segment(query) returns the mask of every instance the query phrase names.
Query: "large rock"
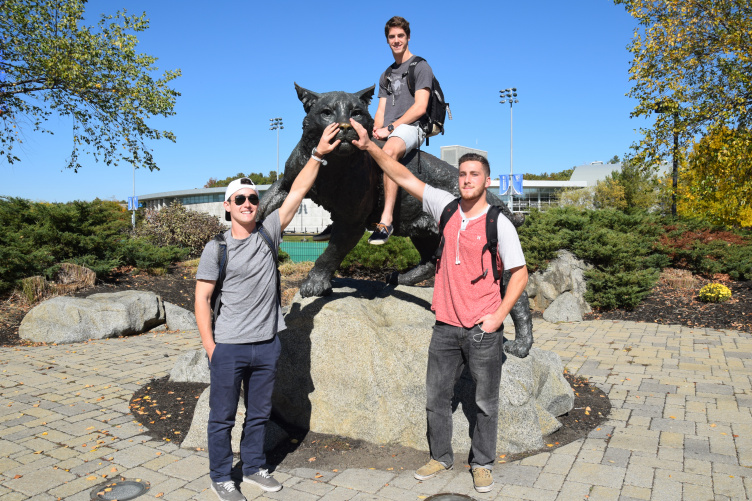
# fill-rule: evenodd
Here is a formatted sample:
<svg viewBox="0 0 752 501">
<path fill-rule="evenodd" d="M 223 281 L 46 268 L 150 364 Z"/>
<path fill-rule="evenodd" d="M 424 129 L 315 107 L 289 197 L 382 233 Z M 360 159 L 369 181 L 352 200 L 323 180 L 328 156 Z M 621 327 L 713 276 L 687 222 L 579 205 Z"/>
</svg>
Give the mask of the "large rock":
<svg viewBox="0 0 752 501">
<path fill-rule="evenodd" d="M 165 311 L 161 297 L 151 292 L 133 291 L 94 294 L 85 298 L 79 298 L 63 296 L 52 298 L 37 305 L 24 317 L 19 328 L 19 337 L 34 342 L 61 343 L 81 342 L 90 339 L 100 339 L 141 333 L 165 322 Z"/>
<path fill-rule="evenodd" d="M 169 378 L 170 382 L 191 382 L 210 383 L 210 372 L 208 358 L 204 349 L 198 349 L 184 353 L 179 357 L 170 373 Z"/>
<path fill-rule="evenodd" d="M 208 446 L 207 430 L 209 411 L 210 387 L 207 387 L 200 397 L 195 408 L 191 424 L 189 431 L 181 445 L 182 448 L 201 448 L 206 450 Z M 278 425 L 270 420 L 267 424 L 264 445 L 264 451 L 269 452 L 286 440 L 290 436 Z M 243 402 L 241 398 L 236 415 L 235 425 L 232 430 L 231 438 L 232 448 L 233 452 L 238 453 L 240 450 L 240 442 L 245 414 L 245 410 Z"/>
<path fill-rule="evenodd" d="M 563 322 L 582 321 L 582 309 L 581 304 L 577 297 L 572 293 L 568 291 L 558 296 L 543 313 L 543 318 L 550 323 Z"/>
<path fill-rule="evenodd" d="M 589 313 L 593 310 L 584 298 L 587 287 L 583 272 L 593 267 L 575 257 L 571 252 L 564 250 L 559 250 L 555 259 L 549 262 L 545 271 L 530 275 L 526 291 L 530 300 L 531 309 L 545 312 L 551 309 L 546 320 L 551 322 L 568 321 L 581 321 L 583 314 Z"/>
<path fill-rule="evenodd" d="M 176 330 L 180 331 L 197 330 L 197 326 L 194 312 L 188 310 L 173 304 L 166 301 L 164 303 L 166 325 L 168 330 Z"/>
<path fill-rule="evenodd" d="M 273 400 L 275 414 L 290 424 L 318 432 L 350 437 L 381 444 L 394 443 L 426 450 L 425 379 L 428 347 L 435 318 L 430 308 L 433 289 L 403 286 L 384 290 L 384 285 L 342 279 L 331 296 L 303 299 L 296 297 L 286 317 L 287 330 L 281 333 L 282 348 Z M 503 367 L 500 395 L 498 450 L 515 453 L 544 446 L 543 437 L 561 426 L 555 418 L 573 408 L 574 395 L 563 376 L 563 367 L 557 354 L 534 348 L 524 360 L 509 355 Z M 469 450 L 471 424 L 475 418 L 473 381 L 465 374 L 455 388 L 454 436 L 453 443 L 456 451 Z"/>
</svg>

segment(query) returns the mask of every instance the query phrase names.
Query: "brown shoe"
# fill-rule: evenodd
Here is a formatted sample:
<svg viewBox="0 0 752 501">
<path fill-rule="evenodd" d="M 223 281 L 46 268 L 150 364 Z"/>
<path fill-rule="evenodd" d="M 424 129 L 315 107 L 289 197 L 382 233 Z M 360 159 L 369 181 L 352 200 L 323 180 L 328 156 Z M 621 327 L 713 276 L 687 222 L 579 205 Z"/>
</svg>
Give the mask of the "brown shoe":
<svg viewBox="0 0 752 501">
<path fill-rule="evenodd" d="M 473 469 L 472 468 L 472 473 L 475 490 L 482 493 L 489 492 L 493 488 L 494 484 L 491 472 L 488 468 L 478 467 Z"/>
<path fill-rule="evenodd" d="M 431 459 L 428 463 L 420 468 L 414 473 L 414 477 L 418 480 L 426 480 L 433 477 L 439 473 L 446 470 L 451 470 L 453 466 L 446 467 L 441 463 L 433 459 Z"/>
</svg>

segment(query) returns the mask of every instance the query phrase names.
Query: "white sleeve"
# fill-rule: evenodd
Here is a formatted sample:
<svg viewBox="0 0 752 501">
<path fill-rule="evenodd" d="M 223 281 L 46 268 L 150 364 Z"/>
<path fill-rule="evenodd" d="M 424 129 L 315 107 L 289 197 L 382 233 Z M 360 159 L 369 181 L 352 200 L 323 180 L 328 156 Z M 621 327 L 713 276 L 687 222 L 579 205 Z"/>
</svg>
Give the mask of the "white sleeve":
<svg viewBox="0 0 752 501">
<path fill-rule="evenodd" d="M 504 270 L 518 267 L 526 264 L 525 258 L 521 246 L 517 232 L 514 226 L 508 218 L 501 213 L 497 223 L 498 241 L 499 239 L 498 248 L 499 256 L 503 264 Z"/>
<path fill-rule="evenodd" d="M 452 201 L 456 199 L 456 197 L 450 193 L 433 187 L 426 184 L 423 195 L 423 210 L 428 213 L 434 218 L 436 222 L 439 222 L 443 209 Z"/>
</svg>

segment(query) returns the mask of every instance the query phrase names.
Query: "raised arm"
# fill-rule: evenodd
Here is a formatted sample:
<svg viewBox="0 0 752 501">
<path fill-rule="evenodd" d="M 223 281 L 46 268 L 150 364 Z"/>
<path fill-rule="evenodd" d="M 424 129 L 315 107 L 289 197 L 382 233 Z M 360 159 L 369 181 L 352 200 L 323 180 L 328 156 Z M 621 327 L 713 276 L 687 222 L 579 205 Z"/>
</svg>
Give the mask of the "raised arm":
<svg viewBox="0 0 752 501">
<path fill-rule="evenodd" d="M 390 157 L 385 153 L 374 143 L 370 139 L 365 129 L 355 120 L 351 119 L 350 122 L 360 138 L 356 141 L 352 141 L 354 145 L 370 154 L 382 170 L 396 183 L 414 197 L 422 202 L 425 185 L 426 184 L 416 177 L 403 165 Z"/>
<path fill-rule="evenodd" d="M 281 228 L 283 230 L 288 226 L 298 209 L 303 199 L 312 186 L 317 176 L 321 166 L 319 161 L 315 160 L 313 154 L 295 179 L 286 198 L 279 209 Z M 339 131 L 339 123 L 332 123 L 325 128 L 320 141 L 316 148 L 316 151 L 320 158 L 334 150 L 339 144 L 341 140 L 332 141 Z"/>
</svg>

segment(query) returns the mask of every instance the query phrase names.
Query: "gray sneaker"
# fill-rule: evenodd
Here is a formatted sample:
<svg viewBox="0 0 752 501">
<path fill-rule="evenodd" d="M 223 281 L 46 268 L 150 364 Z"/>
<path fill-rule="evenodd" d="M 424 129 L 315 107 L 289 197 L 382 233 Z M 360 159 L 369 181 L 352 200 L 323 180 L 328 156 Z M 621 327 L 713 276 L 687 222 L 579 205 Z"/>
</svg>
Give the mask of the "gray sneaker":
<svg viewBox="0 0 752 501">
<path fill-rule="evenodd" d="M 256 485 L 263 490 L 269 492 L 275 492 L 282 489 L 282 485 L 269 474 L 268 470 L 264 469 L 261 469 L 252 475 L 243 477 L 244 482 Z"/>
<path fill-rule="evenodd" d="M 246 499 L 236 487 L 233 481 L 215 482 L 212 481 L 211 488 L 217 495 L 221 501 L 246 501 Z"/>
</svg>

